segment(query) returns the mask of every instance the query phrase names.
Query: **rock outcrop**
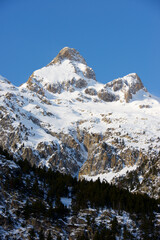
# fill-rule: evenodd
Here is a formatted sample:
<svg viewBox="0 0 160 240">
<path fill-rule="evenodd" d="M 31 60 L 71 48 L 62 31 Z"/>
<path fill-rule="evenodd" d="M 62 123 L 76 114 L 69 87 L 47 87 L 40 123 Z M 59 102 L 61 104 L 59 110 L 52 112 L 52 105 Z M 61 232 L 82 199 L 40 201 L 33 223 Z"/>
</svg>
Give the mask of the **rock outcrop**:
<svg viewBox="0 0 160 240">
<path fill-rule="evenodd" d="M 139 90 L 142 90 L 147 92 L 146 88 L 144 88 L 144 87 L 141 80 L 137 74 L 136 73 L 132 73 L 122 78 L 119 78 L 112 81 L 106 84 L 98 93 L 99 98 L 107 102 L 117 101 L 119 100 L 124 101 L 128 103 L 132 98 L 132 96 L 136 94 Z"/>
<path fill-rule="evenodd" d="M 125 101 L 128 102 L 132 99 L 132 96 L 138 92 L 140 90 L 148 91 L 144 88 L 142 81 L 136 73 L 132 73 L 125 76 L 126 77 L 116 79 L 111 82 L 107 83 L 105 86 L 106 90 L 108 88 L 112 91 L 118 94 L 119 90 L 122 94 L 123 93 Z"/>
<path fill-rule="evenodd" d="M 111 102 L 119 100 L 119 96 L 114 94 L 113 93 L 108 91 L 108 89 L 105 88 L 101 89 L 98 93 L 98 97 L 104 101 L 107 102 Z"/>
</svg>

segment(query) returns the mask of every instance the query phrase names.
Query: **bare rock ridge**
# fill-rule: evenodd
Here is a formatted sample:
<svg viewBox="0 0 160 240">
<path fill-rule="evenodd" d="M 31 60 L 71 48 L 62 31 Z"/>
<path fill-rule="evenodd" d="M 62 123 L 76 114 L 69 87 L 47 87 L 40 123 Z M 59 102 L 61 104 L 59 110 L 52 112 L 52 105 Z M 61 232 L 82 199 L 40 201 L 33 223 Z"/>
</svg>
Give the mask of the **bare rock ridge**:
<svg viewBox="0 0 160 240">
<path fill-rule="evenodd" d="M 160 104 L 157 99 L 147 92 L 142 82 L 136 73 L 132 73 L 105 84 L 100 83 L 96 80 L 94 71 L 86 63 L 83 57 L 74 49 L 66 47 L 47 66 L 33 72 L 28 81 L 19 87 L 15 87 L 7 80 L 0 76 L 0 146 L 15 154 L 39 166 L 47 166 L 65 173 L 70 173 L 75 176 L 79 176 L 79 179 L 94 179 L 99 176 L 107 181 L 117 184 L 127 185 L 131 190 L 140 191 L 142 190 L 154 197 L 158 197 L 158 177 L 160 166 L 159 162 L 160 142 L 160 130 L 159 126 L 160 118 L 159 114 L 160 110 Z M 155 186 L 154 191 L 148 179 L 152 179 L 152 184 Z M 131 180 L 136 178 L 136 182 Z"/>
<path fill-rule="evenodd" d="M 74 69 L 76 73 L 83 71 L 82 72 L 85 78 L 96 80 L 96 77 L 94 72 L 92 68 L 88 67 L 86 62 L 85 60 L 76 49 L 67 47 L 64 47 L 59 53 L 48 65 L 49 66 L 53 64 L 60 63 L 58 64 L 62 63 L 62 61 L 66 60 L 70 60 L 74 66 L 76 68 Z M 83 68 L 86 70 L 83 70 L 77 67 L 76 64 L 76 63 L 80 64 L 80 63 L 84 65 Z"/>
<path fill-rule="evenodd" d="M 60 63 L 64 60 L 67 59 L 71 61 L 75 61 L 80 63 L 84 63 L 82 64 L 87 65 L 86 61 L 85 60 L 79 53 L 76 49 L 67 47 L 64 47 L 59 53 L 48 65 L 48 66 L 53 64 Z"/>
</svg>

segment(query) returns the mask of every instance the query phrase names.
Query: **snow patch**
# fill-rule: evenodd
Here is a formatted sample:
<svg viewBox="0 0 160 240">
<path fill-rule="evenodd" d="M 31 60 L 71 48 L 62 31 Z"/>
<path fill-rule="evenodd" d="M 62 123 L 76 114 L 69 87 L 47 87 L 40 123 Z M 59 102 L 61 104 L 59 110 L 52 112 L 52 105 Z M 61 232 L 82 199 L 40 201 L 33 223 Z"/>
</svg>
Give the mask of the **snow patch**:
<svg viewBox="0 0 160 240">
<path fill-rule="evenodd" d="M 137 166 L 138 165 L 133 165 L 135 166 L 127 167 L 127 166 L 122 169 L 122 170 L 118 172 L 113 172 L 111 169 L 110 172 L 102 174 L 99 174 L 95 176 L 82 175 L 81 177 L 88 181 L 95 181 L 99 179 L 100 179 L 101 182 L 106 181 L 109 183 L 111 183 L 114 178 L 117 178 L 121 176 L 124 176 L 129 172 L 136 170 Z"/>
</svg>

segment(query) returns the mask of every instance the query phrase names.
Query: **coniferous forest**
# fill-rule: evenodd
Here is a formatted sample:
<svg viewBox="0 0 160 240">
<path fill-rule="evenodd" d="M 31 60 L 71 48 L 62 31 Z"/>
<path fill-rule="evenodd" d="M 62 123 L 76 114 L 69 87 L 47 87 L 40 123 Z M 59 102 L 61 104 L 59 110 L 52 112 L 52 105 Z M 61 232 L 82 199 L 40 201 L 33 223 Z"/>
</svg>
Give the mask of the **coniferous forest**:
<svg viewBox="0 0 160 240">
<path fill-rule="evenodd" d="M 26 160 L 16 160 L 5 151 L 0 148 L 0 153 L 9 159 L 15 162 L 18 167 L 13 170 L 9 168 L 5 169 L 5 173 L 1 171 L 0 180 L 1 178 L 1 187 L 3 191 L 12 196 L 16 193 L 24 200 L 24 204 L 17 207 L 15 213 L 17 217 L 24 218 L 26 222 L 33 218 L 48 221 L 53 224 L 57 224 L 60 220 L 66 222 L 69 217 L 73 216 L 77 216 L 79 212 L 89 208 L 90 209 L 95 209 L 98 211 L 104 209 L 111 209 L 120 212 L 126 212 L 136 219 L 141 233 L 141 239 L 158 239 L 159 235 L 159 227 L 154 223 L 155 219 L 154 213 L 159 211 L 158 205 L 160 201 L 149 197 L 149 196 L 137 193 L 132 193 L 127 190 L 122 189 L 104 182 L 102 183 L 98 180 L 94 182 L 92 181 L 89 182 L 84 180 L 80 181 L 70 175 L 63 174 L 59 172 L 55 172 L 50 169 L 33 166 Z M 135 239 L 133 235 L 127 230 L 126 226 L 123 226 L 123 235 L 122 233 L 122 229 L 115 216 L 112 220 L 109 229 L 104 224 L 100 225 L 96 225 L 95 219 L 88 215 L 86 218 L 88 229 L 90 228 L 92 232 L 92 236 L 86 231 L 77 236 L 77 239 L 116 239 L 116 236 L 122 236 L 118 239 Z M 39 236 L 39 239 L 54 239 L 49 231 L 46 236 L 42 224 L 41 229 L 38 233 L 34 228 L 29 231 L 29 239 L 38 239 L 35 237 Z M 65 198 L 71 199 L 71 203 L 69 207 L 64 205 L 60 199 Z M 12 222 L 13 220 L 8 213 L 8 221 Z M 62 239 L 60 235 L 58 239 Z"/>
</svg>

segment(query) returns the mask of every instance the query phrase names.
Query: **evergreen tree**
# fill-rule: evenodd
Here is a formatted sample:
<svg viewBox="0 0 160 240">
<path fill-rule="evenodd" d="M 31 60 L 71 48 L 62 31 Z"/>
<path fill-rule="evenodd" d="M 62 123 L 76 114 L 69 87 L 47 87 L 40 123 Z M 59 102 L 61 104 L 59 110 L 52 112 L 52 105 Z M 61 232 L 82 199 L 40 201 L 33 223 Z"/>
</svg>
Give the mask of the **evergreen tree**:
<svg viewBox="0 0 160 240">
<path fill-rule="evenodd" d="M 44 234 L 42 228 L 41 231 L 39 233 L 39 240 L 45 240 Z"/>
<path fill-rule="evenodd" d="M 28 199 L 27 198 L 24 208 L 23 213 L 26 220 L 29 218 L 30 214 L 30 208 Z"/>
<path fill-rule="evenodd" d="M 86 218 L 87 222 L 87 225 L 90 226 L 91 224 L 91 219 L 89 215 L 88 214 Z"/>
<path fill-rule="evenodd" d="M 150 217 L 145 215 L 142 216 L 142 217 L 140 229 L 141 229 L 143 238 L 146 239 L 148 235 L 148 239 L 150 239 L 149 236 L 152 236 L 155 231 L 154 226 L 154 225 L 153 221 L 154 215 L 150 215 Z"/>
<path fill-rule="evenodd" d="M 114 217 L 114 218 L 111 222 L 112 225 L 111 226 L 112 235 L 114 236 L 119 234 L 120 232 L 120 228 L 116 217 Z"/>
<path fill-rule="evenodd" d="M 58 235 L 57 240 L 62 240 L 61 236 L 59 236 Z"/>
<path fill-rule="evenodd" d="M 52 240 L 51 232 L 49 231 L 47 238 L 47 240 Z"/>
<path fill-rule="evenodd" d="M 32 190 L 35 195 L 38 196 L 40 191 L 39 192 L 39 187 L 37 178 L 36 178 L 32 187 Z"/>
<path fill-rule="evenodd" d="M 31 230 L 30 228 L 29 235 L 29 240 L 35 240 L 35 232 L 33 228 Z"/>
<path fill-rule="evenodd" d="M 134 239 L 132 234 L 127 230 L 126 225 L 124 227 L 123 236 L 123 240 L 130 240 Z"/>
</svg>

